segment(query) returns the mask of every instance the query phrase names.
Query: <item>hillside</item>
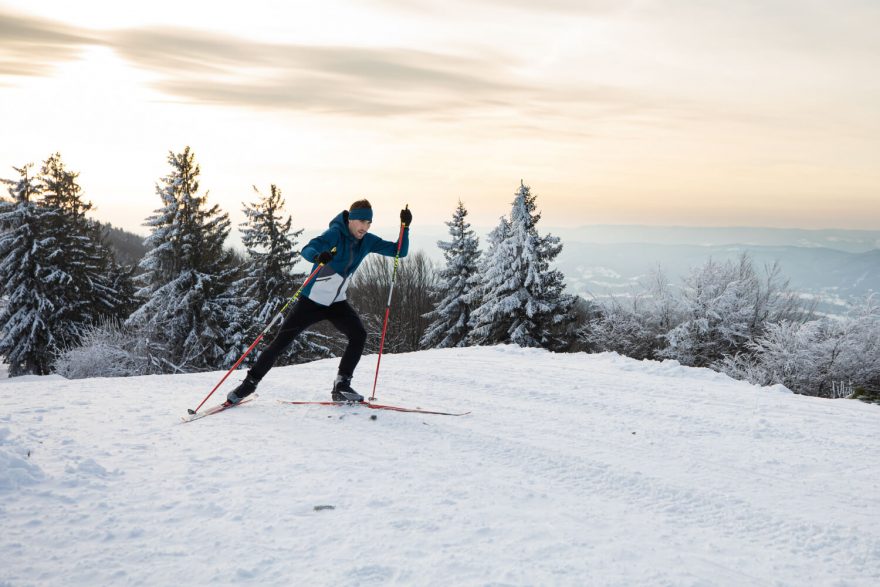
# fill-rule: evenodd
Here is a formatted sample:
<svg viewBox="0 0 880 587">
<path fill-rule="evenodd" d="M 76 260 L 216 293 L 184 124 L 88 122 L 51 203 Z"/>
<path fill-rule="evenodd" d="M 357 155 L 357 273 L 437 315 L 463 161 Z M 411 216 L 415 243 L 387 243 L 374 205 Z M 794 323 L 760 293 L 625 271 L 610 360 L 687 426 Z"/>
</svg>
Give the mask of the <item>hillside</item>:
<svg viewBox="0 0 880 587">
<path fill-rule="evenodd" d="M 145 237 L 115 227 L 110 224 L 103 224 L 102 226 L 106 241 L 113 251 L 117 262 L 127 266 L 136 266 L 148 250 L 144 243 Z"/>
<path fill-rule="evenodd" d="M 432 351 L 383 357 L 378 396 L 383 403 L 472 411 L 462 418 L 383 412 L 357 407 L 288 406 L 276 399 L 326 399 L 336 359 L 277 369 L 268 374 L 256 402 L 186 425 L 178 419 L 220 379 L 221 373 L 68 381 L 57 376 L 0 381 L 0 521 L 0 585 L 252 584 L 257 585 L 876 585 L 880 580 L 880 510 L 877 506 L 880 407 L 859 402 L 795 396 L 782 388 L 757 388 L 707 370 L 684 368 L 673 362 L 641 362 L 614 355 L 555 354 L 516 346 Z M 363 359 L 354 383 L 362 392 L 371 389 L 375 355 Z"/>
</svg>

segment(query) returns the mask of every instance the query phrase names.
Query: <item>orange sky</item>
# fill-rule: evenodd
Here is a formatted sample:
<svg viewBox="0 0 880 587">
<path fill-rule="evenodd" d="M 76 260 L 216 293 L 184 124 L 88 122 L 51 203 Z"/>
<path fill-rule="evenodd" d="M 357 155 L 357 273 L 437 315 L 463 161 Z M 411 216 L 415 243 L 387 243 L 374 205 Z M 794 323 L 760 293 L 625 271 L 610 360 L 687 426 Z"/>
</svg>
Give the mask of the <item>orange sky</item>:
<svg viewBox="0 0 880 587">
<path fill-rule="evenodd" d="M 418 222 L 437 224 L 449 219 L 460 197 L 477 225 L 495 225 L 522 179 L 538 194 L 545 227 L 602 224 L 742 225 L 817 228 L 880 229 L 880 9 L 878 2 L 666 2 L 448 0 L 444 2 L 371 0 L 306 3 L 250 0 L 246 9 L 159 0 L 133 7 L 127 3 L 52 0 L 0 2 L 0 177 L 14 177 L 13 168 L 60 151 L 103 220 L 143 233 L 141 222 L 159 205 L 154 183 L 168 172 L 167 153 L 191 145 L 202 168 L 202 187 L 239 223 L 241 202 L 253 198 L 252 184 L 267 192 L 272 182 L 281 188 L 297 226 L 318 227 L 357 197 L 369 197 L 377 210 L 377 224 L 393 224 L 399 207 L 408 202 Z"/>
</svg>

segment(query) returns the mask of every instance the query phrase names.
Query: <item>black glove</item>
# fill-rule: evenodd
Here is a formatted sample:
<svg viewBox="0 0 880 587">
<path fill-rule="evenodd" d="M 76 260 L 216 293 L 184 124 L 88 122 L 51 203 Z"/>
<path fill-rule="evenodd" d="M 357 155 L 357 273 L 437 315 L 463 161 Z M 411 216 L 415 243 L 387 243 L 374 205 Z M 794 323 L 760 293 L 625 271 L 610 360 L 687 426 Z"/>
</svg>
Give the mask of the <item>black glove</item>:
<svg viewBox="0 0 880 587">
<path fill-rule="evenodd" d="M 325 265 L 331 261 L 335 254 L 335 250 L 334 252 L 328 251 L 323 251 L 314 258 L 315 262 L 320 264 Z"/>
<path fill-rule="evenodd" d="M 411 211 L 407 208 L 400 211 L 400 220 L 403 225 L 408 227 L 411 223 L 412 219 L 412 215 Z"/>
</svg>

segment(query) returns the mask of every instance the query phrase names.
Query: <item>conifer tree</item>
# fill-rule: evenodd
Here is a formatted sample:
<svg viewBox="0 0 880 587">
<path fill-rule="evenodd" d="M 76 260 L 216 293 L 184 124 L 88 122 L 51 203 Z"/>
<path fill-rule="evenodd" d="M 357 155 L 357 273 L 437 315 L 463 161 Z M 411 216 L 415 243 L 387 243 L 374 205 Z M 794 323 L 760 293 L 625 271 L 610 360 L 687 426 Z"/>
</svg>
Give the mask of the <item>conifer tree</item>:
<svg viewBox="0 0 880 587">
<path fill-rule="evenodd" d="M 307 274 L 294 272 L 294 265 L 301 259 L 296 248 L 297 240 L 304 230 L 291 231 L 292 219 L 291 215 L 284 216 L 285 202 L 280 189 L 273 183 L 268 195 L 263 196 L 254 185 L 254 190 L 258 197 L 257 201 L 242 204 L 246 221 L 240 225 L 242 240 L 248 254 L 242 278 L 233 284 L 238 311 L 235 321 L 231 326 L 228 338 L 231 343 L 225 361 L 231 363 L 237 359 L 283 306 L 304 280 Z M 329 349 L 319 341 L 324 337 L 312 332 L 305 332 L 296 339 L 276 364 L 280 365 L 306 361 L 329 356 Z M 258 353 L 253 353 L 247 358 L 254 361 Z"/>
<path fill-rule="evenodd" d="M 116 293 L 116 303 L 111 312 L 108 313 L 108 317 L 120 323 L 124 322 L 138 307 L 137 291 L 135 286 L 134 279 L 135 267 L 117 263 L 114 258 L 109 267 L 107 275 L 107 279 L 111 289 Z"/>
<path fill-rule="evenodd" d="M 104 243 L 99 224 L 85 216 L 94 206 L 83 199 L 82 189 L 78 183 L 78 174 L 67 169 L 58 153 L 54 153 L 44 163 L 40 173 L 41 203 L 45 220 L 42 235 L 44 244 L 53 251 L 49 258 L 47 280 L 59 311 L 54 320 L 55 336 L 66 345 L 76 345 L 85 326 L 96 323 L 105 317 L 117 316 L 117 310 L 123 303 L 113 286 L 110 275 L 114 262 L 111 251 Z"/>
<path fill-rule="evenodd" d="M 479 241 L 466 218 L 468 212 L 460 200 L 458 206 L 453 214 L 452 221 L 446 222 L 451 237 L 451 241 L 439 241 L 438 246 L 442 249 L 447 266 L 439 273 L 440 283 L 437 291 L 441 296 L 433 311 L 425 315 L 431 321 L 420 342 L 421 348 L 442 348 L 466 346 L 470 330 L 468 326 L 471 314 L 470 296 L 476 285 L 474 277 L 477 271 L 480 254 L 479 249 Z"/>
<path fill-rule="evenodd" d="M 17 170 L 21 177 L 18 181 L 6 180 L 14 201 L 5 207 L 4 250 L 7 292 L 25 292 L 22 296 L 7 293 L 15 300 L 6 307 L 8 315 L 0 320 L 12 320 L 4 330 L 6 337 L 0 347 L 8 344 L 16 347 L 4 350 L 11 365 L 10 374 L 35 373 L 44 374 L 50 371 L 53 355 L 61 349 L 78 345 L 85 328 L 107 317 L 118 317 L 124 305 L 112 275 L 116 262 L 105 244 L 98 223 L 85 217 L 93 205 L 82 198 L 82 190 L 77 182 L 78 174 L 66 169 L 60 154 L 54 153 L 44 162 L 37 178 L 29 178 L 30 164 Z M 120 277 L 117 284 L 124 287 L 124 280 Z"/>
<path fill-rule="evenodd" d="M 170 152 L 167 159 L 172 171 L 157 183 L 156 190 L 163 204 L 145 223 L 152 231 L 145 241 L 151 249 L 139 264 L 143 272 L 139 279 L 141 287 L 137 294 L 147 301 L 129 317 L 126 325 L 143 331 L 150 341 L 154 360 L 169 368 L 182 371 L 206 370 L 222 366 L 227 344 L 224 336 L 227 331 L 228 314 L 233 301 L 228 294 L 228 283 L 234 272 L 230 252 L 224 249 L 224 243 L 229 231 L 229 218 L 217 205 L 208 207 L 207 196 L 198 194 L 200 169 L 190 148 L 186 147 L 181 154 Z"/>
<path fill-rule="evenodd" d="M 467 340 L 467 345 L 493 344 L 504 339 L 507 326 L 504 321 L 500 320 L 493 322 L 489 314 L 493 309 L 490 303 L 493 289 L 497 286 L 496 274 L 493 269 L 498 263 L 502 243 L 509 237 L 511 228 L 509 220 L 505 217 L 501 217 L 498 224 L 487 236 L 487 251 L 480 259 L 478 263 L 478 270 L 471 278 L 471 289 L 465 301 L 472 309 L 468 325 L 470 330 Z"/>
<path fill-rule="evenodd" d="M 13 200 L 0 202 L 0 296 L 6 297 L 6 303 L 0 310 L 0 354 L 9 366 L 9 376 L 30 374 L 43 375 L 49 374 L 55 342 L 52 324 L 58 312 L 45 269 L 51 251 L 46 248 L 42 236 L 45 210 L 38 205 L 39 184 L 30 175 L 31 163 L 15 169 L 20 175 L 19 180 L 3 180 Z"/>
<path fill-rule="evenodd" d="M 482 277 L 481 304 L 472 313 L 473 339 L 482 344 L 512 343 L 527 347 L 562 348 L 561 328 L 571 319 L 570 309 L 574 299 L 564 293 L 563 275 L 559 270 L 551 269 L 550 264 L 563 248 L 559 237 L 539 235 L 536 226 L 541 217 L 536 208 L 536 197 L 522 181 L 513 202 L 509 221 L 505 231 L 504 222 L 496 229 L 496 242 L 489 254 Z"/>
</svg>

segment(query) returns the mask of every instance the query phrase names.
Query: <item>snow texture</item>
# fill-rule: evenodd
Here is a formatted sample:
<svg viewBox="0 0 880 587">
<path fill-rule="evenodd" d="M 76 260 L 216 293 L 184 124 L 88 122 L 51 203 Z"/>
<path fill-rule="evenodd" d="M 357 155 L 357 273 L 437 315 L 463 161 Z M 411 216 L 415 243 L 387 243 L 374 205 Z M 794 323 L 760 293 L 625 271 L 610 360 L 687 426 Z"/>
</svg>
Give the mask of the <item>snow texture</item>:
<svg viewBox="0 0 880 587">
<path fill-rule="evenodd" d="M 287 406 L 275 399 L 326 400 L 336 359 L 273 369 L 260 386 L 259 400 L 187 425 L 178 421 L 221 378 L 221 373 L 76 380 L 30 377 L 0 383 L 0 561 L 0 585 L 537 585 L 880 585 L 880 510 L 876 501 L 880 455 L 876 449 L 879 407 L 849 400 L 824 400 L 746 384 L 708 370 L 684 367 L 673 361 L 638 361 L 613 354 L 555 354 L 538 349 L 503 346 L 436 350 L 383 357 L 377 401 L 433 409 L 472 410 L 463 418 L 384 412 L 373 422 L 371 410 L 355 407 Z M 354 380 L 362 390 L 371 387 L 376 356 L 367 356 Z"/>
</svg>

